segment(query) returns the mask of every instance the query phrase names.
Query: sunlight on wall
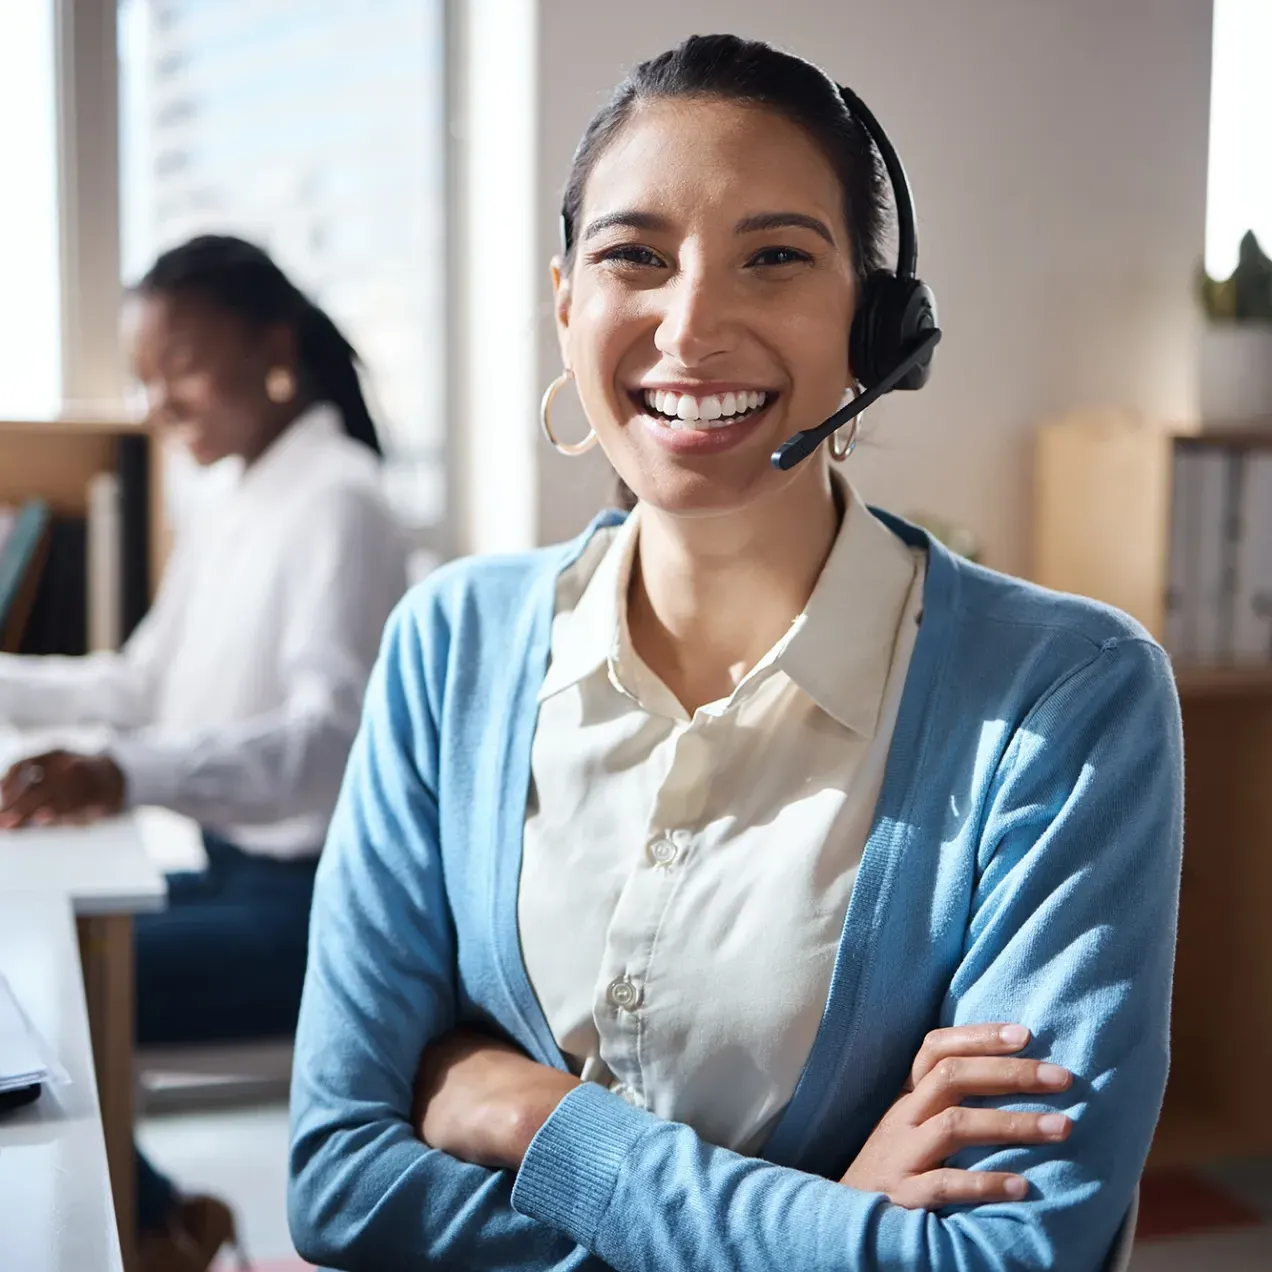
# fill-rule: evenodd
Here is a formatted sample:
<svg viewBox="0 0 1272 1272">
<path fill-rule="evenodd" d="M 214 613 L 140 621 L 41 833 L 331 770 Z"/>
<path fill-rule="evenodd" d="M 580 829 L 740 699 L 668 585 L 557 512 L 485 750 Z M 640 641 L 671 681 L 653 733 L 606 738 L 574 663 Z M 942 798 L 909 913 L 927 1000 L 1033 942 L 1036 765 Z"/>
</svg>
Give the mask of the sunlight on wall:
<svg viewBox="0 0 1272 1272">
<path fill-rule="evenodd" d="M 1272 116 L 1272 75 L 1268 63 L 1272 42 L 1272 0 L 1215 0 L 1206 245 L 1206 266 L 1212 276 L 1227 277 L 1236 265 L 1239 240 L 1247 230 L 1254 230 L 1265 252 L 1272 253 Z"/>
<path fill-rule="evenodd" d="M 5 192 L 0 202 L 0 416 L 37 417 L 57 411 L 61 397 L 59 256 L 53 0 L 0 0 L 0 188 Z"/>
</svg>

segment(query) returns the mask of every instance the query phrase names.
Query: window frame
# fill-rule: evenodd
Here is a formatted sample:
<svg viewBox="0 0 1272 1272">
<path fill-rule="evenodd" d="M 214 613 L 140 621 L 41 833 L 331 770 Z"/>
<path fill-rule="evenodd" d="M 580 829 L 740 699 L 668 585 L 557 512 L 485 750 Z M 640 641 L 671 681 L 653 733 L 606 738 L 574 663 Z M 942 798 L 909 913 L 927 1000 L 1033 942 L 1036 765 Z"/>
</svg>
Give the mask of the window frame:
<svg viewBox="0 0 1272 1272">
<path fill-rule="evenodd" d="M 61 292 L 61 355 L 64 410 L 72 411 L 81 406 L 124 413 L 127 387 L 118 346 L 118 314 L 124 296 L 121 275 L 121 165 L 119 53 L 117 39 L 118 0 L 54 0 Z M 455 116 L 460 87 L 458 0 L 441 0 L 444 46 L 443 90 L 445 131 L 442 212 L 446 267 L 441 277 L 443 314 L 454 315 L 457 302 L 456 252 L 451 251 L 460 219 L 457 200 L 459 160 Z M 458 552 L 459 448 L 445 435 L 442 448 L 444 514 L 436 524 L 406 527 L 412 549 L 443 562 Z M 455 378 L 456 323 L 442 324 L 444 345 L 439 358 L 445 419 L 455 421 L 457 401 Z"/>
</svg>

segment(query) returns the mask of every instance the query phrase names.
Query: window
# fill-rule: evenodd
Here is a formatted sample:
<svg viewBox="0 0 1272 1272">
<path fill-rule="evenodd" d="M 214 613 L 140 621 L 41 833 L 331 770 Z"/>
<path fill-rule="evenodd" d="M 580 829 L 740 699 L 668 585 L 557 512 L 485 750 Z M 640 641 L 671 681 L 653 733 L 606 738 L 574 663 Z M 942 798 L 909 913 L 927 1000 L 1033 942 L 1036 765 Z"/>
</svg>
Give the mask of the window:
<svg viewBox="0 0 1272 1272">
<path fill-rule="evenodd" d="M 0 294 L 5 299 L 0 311 L 0 416 L 38 418 L 59 411 L 61 400 L 60 264 L 59 260 L 57 142 L 53 0 L 0 0 L 0 190 Z"/>
<path fill-rule="evenodd" d="M 365 362 L 368 397 L 391 455 L 390 491 L 405 519 L 421 529 L 440 526 L 445 514 L 445 43 L 444 0 L 217 0 L 123 0 L 120 7 L 122 267 L 126 281 L 140 275 L 159 251 L 200 232 L 233 232 L 261 243 L 348 335 Z"/>
<path fill-rule="evenodd" d="M 1212 277 L 1228 277 L 1236 265 L 1238 245 L 1245 232 L 1253 229 L 1265 253 L 1272 254 L 1272 167 L 1267 158 L 1272 149 L 1272 80 L 1267 67 L 1268 50 L 1272 48 L 1272 3 L 1268 0 L 1215 0 L 1207 209 L 1206 266 Z"/>
</svg>

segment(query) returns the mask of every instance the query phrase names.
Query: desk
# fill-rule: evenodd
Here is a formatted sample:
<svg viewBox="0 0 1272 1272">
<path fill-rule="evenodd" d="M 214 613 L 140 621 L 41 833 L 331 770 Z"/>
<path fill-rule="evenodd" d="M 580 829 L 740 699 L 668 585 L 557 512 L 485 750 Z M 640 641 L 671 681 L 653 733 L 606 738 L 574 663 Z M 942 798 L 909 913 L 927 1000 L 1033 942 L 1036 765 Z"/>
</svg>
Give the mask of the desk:
<svg viewBox="0 0 1272 1272">
<path fill-rule="evenodd" d="M 44 893 L 62 898 L 76 917 L 100 1107 L 125 1268 L 132 1266 L 135 1222 L 133 1130 L 134 986 L 131 915 L 136 912 L 163 908 L 166 892 L 164 879 L 146 854 L 134 815 L 127 814 L 88 826 L 0 832 L 0 901 Z"/>
<path fill-rule="evenodd" d="M 123 1265 L 99 1105 L 74 922 L 69 902 L 62 895 L 0 895 L 0 966 L 32 1022 L 71 1076 L 71 1086 L 46 1088 L 37 1103 L 0 1119 L 0 1267 L 23 1272 L 122 1272 Z"/>
</svg>

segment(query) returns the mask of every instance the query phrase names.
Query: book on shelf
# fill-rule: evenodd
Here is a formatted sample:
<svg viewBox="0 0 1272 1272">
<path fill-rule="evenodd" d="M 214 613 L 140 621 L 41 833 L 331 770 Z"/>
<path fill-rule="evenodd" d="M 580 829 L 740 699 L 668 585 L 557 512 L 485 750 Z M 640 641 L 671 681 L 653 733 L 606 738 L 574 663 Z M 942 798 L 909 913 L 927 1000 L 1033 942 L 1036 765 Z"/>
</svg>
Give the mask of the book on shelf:
<svg viewBox="0 0 1272 1272">
<path fill-rule="evenodd" d="M 146 435 L 121 436 L 118 442 L 116 474 L 119 486 L 119 563 L 120 643 L 127 638 L 148 612 L 151 592 L 150 549 L 152 535 L 150 495 L 152 479 L 150 442 Z"/>
<path fill-rule="evenodd" d="M 16 508 L 0 508 L 0 651 L 15 652 L 19 649 L 34 602 L 48 546 L 50 512 L 43 500 L 31 499 Z"/>
<path fill-rule="evenodd" d="M 122 644 L 122 555 L 119 477 L 114 472 L 99 472 L 89 481 L 86 545 L 87 617 L 87 645 L 90 652 L 116 650 Z"/>
<path fill-rule="evenodd" d="M 150 483 L 148 438 L 125 436 L 118 439 L 115 469 L 96 473 L 89 481 L 86 497 L 87 516 L 55 515 L 47 518 L 42 566 L 33 580 L 27 613 L 12 649 L 31 655 L 75 655 L 119 648 L 148 611 L 150 586 Z"/>
</svg>

